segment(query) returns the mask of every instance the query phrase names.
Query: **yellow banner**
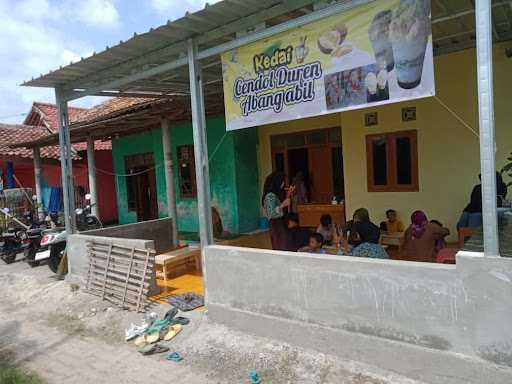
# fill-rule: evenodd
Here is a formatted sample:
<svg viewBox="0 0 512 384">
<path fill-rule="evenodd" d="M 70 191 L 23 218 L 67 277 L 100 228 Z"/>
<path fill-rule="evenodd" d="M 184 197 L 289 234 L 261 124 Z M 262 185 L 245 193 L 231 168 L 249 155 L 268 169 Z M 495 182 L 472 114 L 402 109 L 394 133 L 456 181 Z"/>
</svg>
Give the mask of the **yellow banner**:
<svg viewBox="0 0 512 384">
<path fill-rule="evenodd" d="M 222 59 L 226 121 L 227 129 L 231 130 L 329 113 L 435 95 L 435 89 L 429 0 L 379 0 L 271 37 L 223 54 Z"/>
</svg>

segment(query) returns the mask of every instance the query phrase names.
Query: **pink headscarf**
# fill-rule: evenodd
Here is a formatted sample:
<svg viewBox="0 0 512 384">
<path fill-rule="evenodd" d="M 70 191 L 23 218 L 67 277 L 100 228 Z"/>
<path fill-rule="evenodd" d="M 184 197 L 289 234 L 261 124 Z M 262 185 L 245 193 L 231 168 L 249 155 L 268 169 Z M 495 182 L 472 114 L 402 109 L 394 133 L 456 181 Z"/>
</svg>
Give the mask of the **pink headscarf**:
<svg viewBox="0 0 512 384">
<path fill-rule="evenodd" d="M 428 219 L 423 211 L 418 210 L 413 213 L 411 217 L 412 227 L 412 240 L 421 238 L 425 231 L 428 223 Z"/>
</svg>

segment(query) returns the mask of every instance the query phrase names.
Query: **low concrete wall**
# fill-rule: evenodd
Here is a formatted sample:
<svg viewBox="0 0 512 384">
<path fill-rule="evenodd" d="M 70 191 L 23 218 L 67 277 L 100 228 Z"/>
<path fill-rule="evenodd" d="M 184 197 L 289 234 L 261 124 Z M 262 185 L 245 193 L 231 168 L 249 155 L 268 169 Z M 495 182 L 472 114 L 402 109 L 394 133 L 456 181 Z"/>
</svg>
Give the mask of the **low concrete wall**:
<svg viewBox="0 0 512 384">
<path fill-rule="evenodd" d="M 65 279 L 68 281 L 83 286 L 86 282 L 89 265 L 87 250 L 87 241 L 91 241 L 94 240 L 104 242 L 111 242 L 117 245 L 129 247 L 134 247 L 138 249 L 154 249 L 154 241 L 150 240 L 136 239 L 126 239 L 114 237 L 95 236 L 82 234 L 68 236 L 67 246 L 68 262 L 68 274 Z M 153 276 L 151 280 L 149 293 L 152 295 L 159 293 L 159 289 L 156 284 L 156 275 L 154 270 L 153 272 Z"/>
<path fill-rule="evenodd" d="M 431 383 L 505 383 L 512 382 L 512 304 L 512 260 L 459 256 L 457 266 L 333 256 L 324 256 L 217 246 L 206 248 L 206 285 L 209 316 L 212 320 L 260 335 L 278 338 L 288 342 L 376 365 Z"/>
<path fill-rule="evenodd" d="M 127 239 L 146 239 L 154 241 L 154 248 L 158 254 L 167 251 L 172 248 L 172 218 L 164 218 L 155 220 L 148 221 L 116 226 L 83 232 L 81 234 L 105 237 L 111 237 Z"/>
</svg>

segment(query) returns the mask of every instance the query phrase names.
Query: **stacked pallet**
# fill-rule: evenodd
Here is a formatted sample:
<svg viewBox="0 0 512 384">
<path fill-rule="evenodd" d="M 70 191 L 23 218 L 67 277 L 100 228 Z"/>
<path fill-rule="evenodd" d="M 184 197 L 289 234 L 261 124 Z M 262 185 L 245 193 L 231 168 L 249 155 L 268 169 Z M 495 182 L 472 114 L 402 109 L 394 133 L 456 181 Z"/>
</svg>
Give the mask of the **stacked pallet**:
<svg viewBox="0 0 512 384">
<path fill-rule="evenodd" d="M 155 251 L 148 249 L 136 249 L 116 244 L 94 240 L 89 240 L 87 243 L 89 259 L 89 268 L 86 287 L 87 291 L 122 308 L 133 310 L 140 312 L 145 310 L 149 288 L 154 267 Z"/>
</svg>

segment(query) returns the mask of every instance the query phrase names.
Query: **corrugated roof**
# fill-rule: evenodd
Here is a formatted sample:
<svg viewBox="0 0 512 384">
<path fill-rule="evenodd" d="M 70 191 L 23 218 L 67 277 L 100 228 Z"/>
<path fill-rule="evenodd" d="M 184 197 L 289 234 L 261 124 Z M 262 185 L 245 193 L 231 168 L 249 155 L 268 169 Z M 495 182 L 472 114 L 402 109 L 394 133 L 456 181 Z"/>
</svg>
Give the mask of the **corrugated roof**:
<svg viewBox="0 0 512 384">
<path fill-rule="evenodd" d="M 27 82 L 23 85 L 42 87 L 60 87 L 65 91 L 86 89 L 89 93 L 108 92 L 124 92 L 132 94 L 142 93 L 175 94 L 188 92 L 188 72 L 186 66 L 135 79 L 133 75 L 148 71 L 182 58 L 186 50 L 188 39 L 194 38 L 202 51 L 236 39 L 238 32 L 257 29 L 263 23 L 269 27 L 312 13 L 314 4 L 325 3 L 319 0 L 224 0 L 194 13 L 190 13 L 181 18 L 139 35 L 135 34 L 132 38 L 102 52 Z M 432 2 L 434 49 L 437 54 L 475 46 L 475 26 L 473 2 L 468 0 L 437 0 Z M 493 23 L 494 37 L 496 41 L 508 40 L 512 38 L 512 11 L 509 0 L 493 0 Z M 206 86 L 206 94 L 222 94 L 222 74 L 219 57 L 211 57 L 202 61 L 203 67 L 203 82 Z M 333 4 L 361 4 L 366 0 L 342 1 L 332 1 Z M 130 78 L 127 84 L 107 86 L 119 80 Z M 98 85 L 106 89 L 95 90 Z"/>
</svg>

